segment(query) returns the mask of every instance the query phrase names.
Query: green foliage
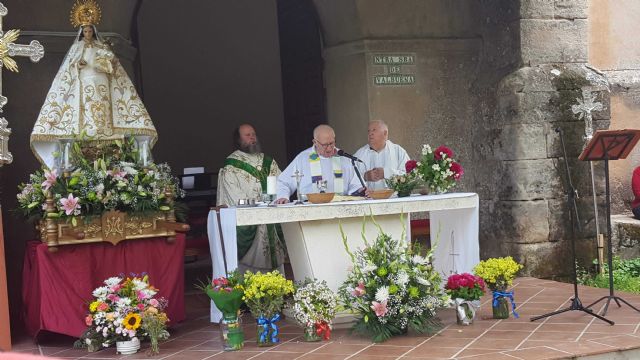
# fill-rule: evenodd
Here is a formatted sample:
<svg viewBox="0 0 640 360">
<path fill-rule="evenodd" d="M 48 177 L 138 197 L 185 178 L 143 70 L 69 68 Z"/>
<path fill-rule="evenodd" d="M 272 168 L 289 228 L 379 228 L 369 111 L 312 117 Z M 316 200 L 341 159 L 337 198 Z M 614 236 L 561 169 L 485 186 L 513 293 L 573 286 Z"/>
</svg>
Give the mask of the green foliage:
<svg viewBox="0 0 640 360">
<path fill-rule="evenodd" d="M 618 257 L 614 257 L 613 262 L 613 277 L 614 289 L 616 290 L 640 294 L 640 258 L 628 260 L 622 260 Z M 609 288 L 609 269 L 607 264 L 603 264 L 604 272 L 601 274 L 591 274 L 583 268 L 578 267 L 578 284 L 589 286 L 600 288 Z"/>
</svg>

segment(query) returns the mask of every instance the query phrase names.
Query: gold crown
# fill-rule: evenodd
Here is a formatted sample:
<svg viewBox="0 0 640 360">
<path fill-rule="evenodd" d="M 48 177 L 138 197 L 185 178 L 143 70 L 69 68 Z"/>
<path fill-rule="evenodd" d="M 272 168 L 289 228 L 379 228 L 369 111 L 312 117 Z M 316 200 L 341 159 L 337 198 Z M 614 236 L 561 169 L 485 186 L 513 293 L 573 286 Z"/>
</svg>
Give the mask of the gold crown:
<svg viewBox="0 0 640 360">
<path fill-rule="evenodd" d="M 99 6 L 95 0 L 76 0 L 71 10 L 70 15 L 70 21 L 73 27 L 76 27 L 90 25 L 96 25 L 100 22 L 101 16 L 101 11 Z"/>
</svg>

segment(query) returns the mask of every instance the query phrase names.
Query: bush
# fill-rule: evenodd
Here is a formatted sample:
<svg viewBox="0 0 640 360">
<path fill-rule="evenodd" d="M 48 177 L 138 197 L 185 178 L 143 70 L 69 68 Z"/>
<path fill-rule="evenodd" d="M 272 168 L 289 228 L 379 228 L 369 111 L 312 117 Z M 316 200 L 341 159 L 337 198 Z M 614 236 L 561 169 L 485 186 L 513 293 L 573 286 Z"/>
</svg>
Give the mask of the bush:
<svg viewBox="0 0 640 360">
<path fill-rule="evenodd" d="M 613 277 L 614 289 L 616 290 L 634 293 L 640 293 L 640 258 L 628 260 L 622 260 L 618 257 L 614 257 L 612 262 L 613 268 Z M 609 273 L 608 264 L 603 264 L 604 272 L 601 274 L 589 274 L 585 269 L 578 268 L 578 280 L 579 284 L 589 286 L 600 288 L 609 288 Z"/>
</svg>

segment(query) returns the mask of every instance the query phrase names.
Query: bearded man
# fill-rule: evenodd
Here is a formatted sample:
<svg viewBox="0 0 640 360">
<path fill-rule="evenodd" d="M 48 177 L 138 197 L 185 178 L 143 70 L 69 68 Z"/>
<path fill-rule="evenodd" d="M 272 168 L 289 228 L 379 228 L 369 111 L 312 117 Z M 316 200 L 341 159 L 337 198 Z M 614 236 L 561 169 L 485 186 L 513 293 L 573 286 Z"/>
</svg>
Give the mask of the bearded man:
<svg viewBox="0 0 640 360">
<path fill-rule="evenodd" d="M 225 160 L 224 167 L 220 169 L 218 177 L 217 200 L 217 205 L 236 206 L 239 199 L 261 199 L 263 193 L 266 193 L 267 176 L 279 176 L 280 170 L 275 160 L 262 152 L 254 127 L 248 124 L 243 124 L 234 130 L 234 140 L 237 150 L 230 154 Z M 237 226 L 237 234 L 239 269 L 242 274 L 248 269 L 254 271 L 269 271 L 280 267 L 283 263 L 286 252 L 283 235 L 279 224 L 243 226 Z"/>
</svg>

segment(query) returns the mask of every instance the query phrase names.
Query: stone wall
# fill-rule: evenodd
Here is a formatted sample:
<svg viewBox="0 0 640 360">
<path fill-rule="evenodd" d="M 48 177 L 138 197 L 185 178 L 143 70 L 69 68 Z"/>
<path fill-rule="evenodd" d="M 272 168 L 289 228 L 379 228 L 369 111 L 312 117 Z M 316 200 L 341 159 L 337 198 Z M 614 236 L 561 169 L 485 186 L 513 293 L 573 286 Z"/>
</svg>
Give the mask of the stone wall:
<svg viewBox="0 0 640 360">
<path fill-rule="evenodd" d="M 638 24 L 637 20 L 640 15 L 640 2 L 632 0 L 619 0 L 614 2 L 606 0 L 591 0 L 589 8 L 589 62 L 605 73 L 611 85 L 611 129 L 640 129 L 640 39 L 637 35 Z M 636 147 L 627 159 L 615 161 L 611 163 L 612 213 L 617 214 L 630 212 L 630 203 L 633 198 L 631 187 L 631 174 L 634 168 L 640 165 L 640 147 Z"/>
</svg>

